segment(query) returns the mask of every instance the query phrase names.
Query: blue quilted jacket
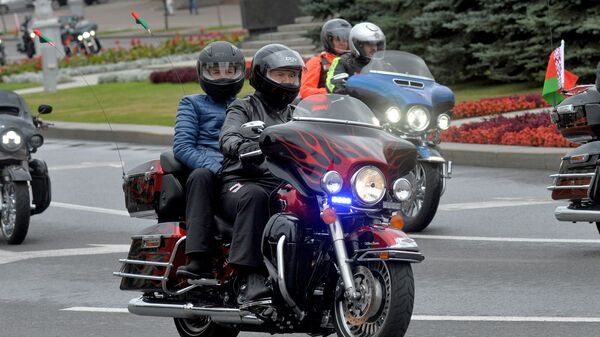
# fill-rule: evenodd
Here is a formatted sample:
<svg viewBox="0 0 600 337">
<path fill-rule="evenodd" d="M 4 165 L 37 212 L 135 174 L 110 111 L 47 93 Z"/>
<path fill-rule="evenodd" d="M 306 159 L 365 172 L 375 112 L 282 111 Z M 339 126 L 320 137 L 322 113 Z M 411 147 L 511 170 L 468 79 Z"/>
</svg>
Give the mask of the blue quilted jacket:
<svg viewBox="0 0 600 337">
<path fill-rule="evenodd" d="M 225 119 L 227 104 L 231 102 L 216 102 L 206 95 L 189 95 L 182 98 L 179 105 L 176 117 L 175 130 L 173 149 L 175 157 L 191 169 L 200 168 L 206 168 L 216 174 L 221 167 L 223 156 L 220 151 L 219 146 L 219 135 L 220 129 Z"/>
</svg>

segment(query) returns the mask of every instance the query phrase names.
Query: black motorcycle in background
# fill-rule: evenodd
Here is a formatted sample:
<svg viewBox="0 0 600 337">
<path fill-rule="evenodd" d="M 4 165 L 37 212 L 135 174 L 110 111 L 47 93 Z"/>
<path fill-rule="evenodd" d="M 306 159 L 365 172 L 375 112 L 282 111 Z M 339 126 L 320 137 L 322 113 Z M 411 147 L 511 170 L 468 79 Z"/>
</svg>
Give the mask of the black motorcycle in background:
<svg viewBox="0 0 600 337">
<path fill-rule="evenodd" d="M 35 42 L 34 44 L 35 35 L 29 28 L 32 19 L 31 16 L 26 16 L 24 22 L 20 25 L 21 41 L 17 45 L 17 49 L 21 54 L 26 54 L 29 59 L 33 58 L 36 53 Z"/>
<path fill-rule="evenodd" d="M 38 148 L 42 146 L 44 139 L 38 130 L 47 128 L 49 124 L 43 121 L 37 116 L 33 116 L 22 97 L 12 91 L 0 90 L 0 232 L 8 244 L 19 244 L 23 242 L 27 234 L 31 215 L 42 213 L 51 203 L 51 186 L 46 163 L 42 160 L 32 158 L 31 154 L 36 152 Z M 41 114 L 47 114 L 52 111 L 52 107 L 48 105 L 40 105 L 37 111 Z"/>
<path fill-rule="evenodd" d="M 65 50 L 65 55 L 70 56 L 76 54 L 90 55 L 99 53 L 102 47 L 96 34 L 98 27 L 96 23 L 74 16 L 59 16 L 59 22 L 61 26 L 61 37 Z"/>
</svg>

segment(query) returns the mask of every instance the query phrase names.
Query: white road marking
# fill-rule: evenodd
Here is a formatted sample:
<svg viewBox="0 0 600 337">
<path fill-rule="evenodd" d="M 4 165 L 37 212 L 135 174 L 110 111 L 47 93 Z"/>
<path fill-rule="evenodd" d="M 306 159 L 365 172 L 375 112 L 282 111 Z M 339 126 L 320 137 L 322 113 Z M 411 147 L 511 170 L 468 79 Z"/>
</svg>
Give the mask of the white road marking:
<svg viewBox="0 0 600 337">
<path fill-rule="evenodd" d="M 61 311 L 65 311 L 86 312 L 96 312 L 115 313 L 128 313 L 128 309 L 126 308 L 113 308 L 93 307 L 72 307 L 68 308 L 60 309 Z"/>
<path fill-rule="evenodd" d="M 126 211 L 111 209 L 95 207 L 81 205 L 66 203 L 56 202 L 52 201 L 50 206 L 55 207 L 70 209 L 84 211 L 106 214 L 125 216 L 129 217 L 129 213 Z"/>
<path fill-rule="evenodd" d="M 455 321 L 474 322 L 472 321 L 481 322 L 547 322 L 570 323 L 600 323 L 600 317 L 555 317 L 533 316 L 450 316 L 440 315 L 442 316 L 434 315 L 413 315 L 411 320 L 420 321 Z"/>
<path fill-rule="evenodd" d="M 82 169 L 92 168 L 99 167 L 104 167 L 121 168 L 121 164 L 117 162 L 82 162 L 79 164 L 66 165 L 58 166 L 53 166 L 49 167 L 49 171 L 65 170 Z"/>
<path fill-rule="evenodd" d="M 470 322 L 546 322 L 569 323 L 600 323 L 600 317 L 562 317 L 540 316 L 461 316 L 439 315 L 413 315 L 411 319 L 415 321 L 447 321 Z M 71 307 L 69 308 L 61 309 L 61 311 L 87 312 L 122 313 L 129 313 L 127 308 L 90 307 Z"/>
<path fill-rule="evenodd" d="M 130 245 L 114 244 L 93 244 L 92 247 L 80 248 L 64 249 L 48 250 L 32 251 L 14 252 L 0 249 L 0 265 L 24 260 L 42 258 L 76 256 L 104 254 L 121 253 L 126 253 L 130 250 Z"/>
<path fill-rule="evenodd" d="M 508 242 L 531 243 L 583 243 L 600 244 L 600 240 L 594 239 L 561 239 L 539 238 L 520 238 L 498 237 L 489 237 L 467 236 L 452 236 L 438 235 L 416 234 L 409 234 L 410 237 L 414 239 L 448 240 L 463 241 L 477 241 L 500 242 Z"/>
<path fill-rule="evenodd" d="M 515 207 L 522 206 L 535 205 L 552 204 L 558 202 L 553 200 L 534 198 L 494 198 L 497 199 L 493 201 L 473 202 L 469 203 L 465 203 L 443 204 L 438 207 L 438 210 L 447 211 L 457 211 L 464 210 L 481 209 L 492 208 Z"/>
</svg>

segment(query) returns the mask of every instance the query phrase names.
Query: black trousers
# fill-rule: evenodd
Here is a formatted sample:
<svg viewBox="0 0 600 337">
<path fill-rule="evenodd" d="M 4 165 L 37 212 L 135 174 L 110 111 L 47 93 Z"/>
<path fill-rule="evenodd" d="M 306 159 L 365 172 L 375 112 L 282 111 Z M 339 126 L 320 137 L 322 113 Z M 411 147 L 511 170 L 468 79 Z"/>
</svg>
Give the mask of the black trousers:
<svg viewBox="0 0 600 337">
<path fill-rule="evenodd" d="M 233 223 L 233 231 L 231 247 L 229 259 L 231 264 L 243 267 L 263 267 L 263 260 L 261 250 L 261 243 L 263 231 L 270 217 L 270 197 L 273 191 L 277 188 L 278 184 L 255 182 L 238 182 L 235 181 L 224 184 L 221 190 L 221 202 L 220 206 L 224 217 L 229 221 Z"/>
<path fill-rule="evenodd" d="M 186 183 L 186 219 L 187 225 L 186 254 L 195 253 L 206 253 L 212 250 L 211 243 L 214 236 L 214 206 L 217 198 L 216 189 L 218 185 L 216 176 L 209 170 L 205 168 L 198 168 L 191 173 Z"/>
</svg>

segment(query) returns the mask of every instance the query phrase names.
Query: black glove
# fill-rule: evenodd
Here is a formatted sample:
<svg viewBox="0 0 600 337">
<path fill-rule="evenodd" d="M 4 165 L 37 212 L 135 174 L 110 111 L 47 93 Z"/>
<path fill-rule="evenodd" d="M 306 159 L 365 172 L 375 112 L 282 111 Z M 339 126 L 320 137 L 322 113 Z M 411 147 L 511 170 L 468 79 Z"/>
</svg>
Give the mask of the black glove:
<svg viewBox="0 0 600 337">
<path fill-rule="evenodd" d="M 254 141 L 249 141 L 241 144 L 238 149 L 238 155 L 241 156 L 241 155 L 260 150 L 259 143 Z"/>
<path fill-rule="evenodd" d="M 238 149 L 238 155 L 244 166 L 248 164 L 249 165 L 257 165 L 263 162 L 264 158 L 261 152 L 256 154 L 245 156 L 248 154 L 256 151 L 260 151 L 259 143 L 254 141 L 250 141 L 248 142 L 242 143 Z"/>
</svg>

